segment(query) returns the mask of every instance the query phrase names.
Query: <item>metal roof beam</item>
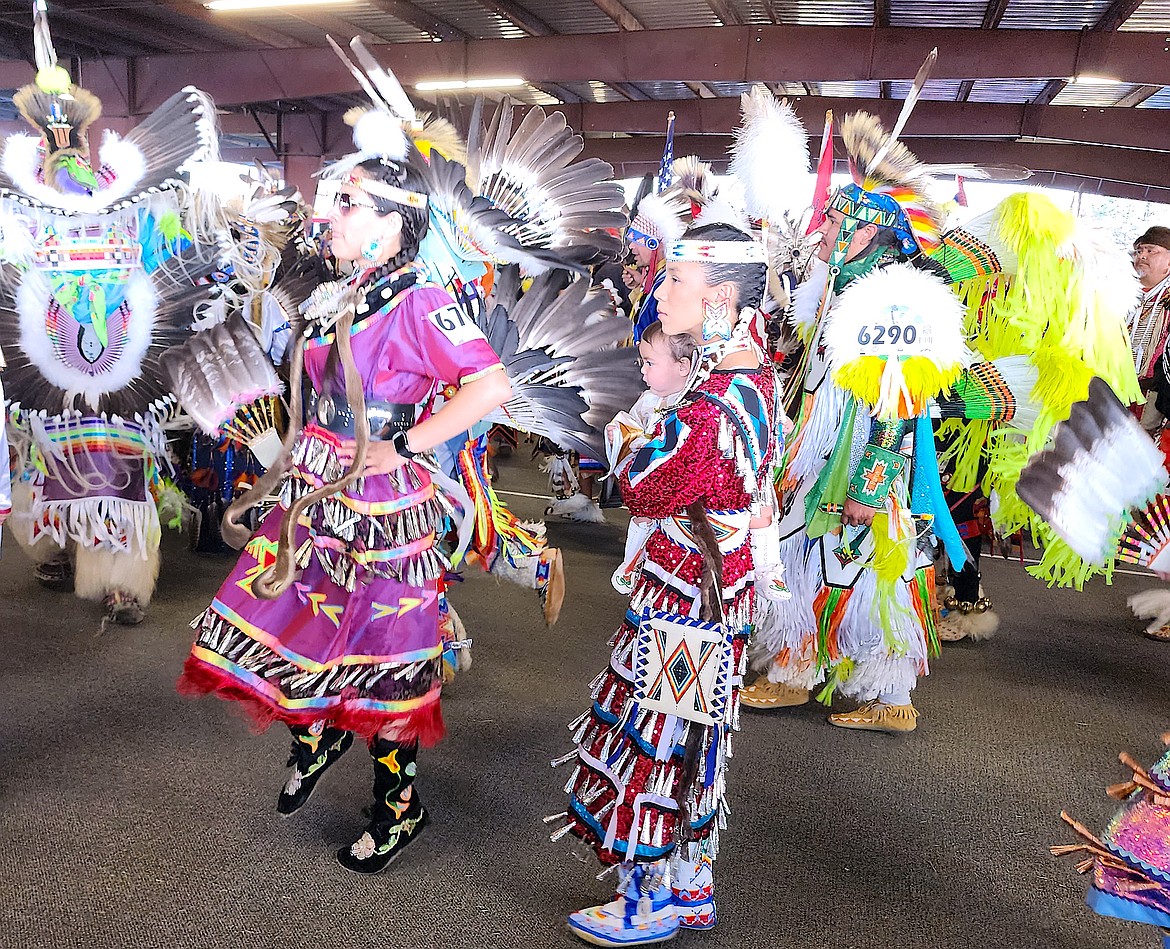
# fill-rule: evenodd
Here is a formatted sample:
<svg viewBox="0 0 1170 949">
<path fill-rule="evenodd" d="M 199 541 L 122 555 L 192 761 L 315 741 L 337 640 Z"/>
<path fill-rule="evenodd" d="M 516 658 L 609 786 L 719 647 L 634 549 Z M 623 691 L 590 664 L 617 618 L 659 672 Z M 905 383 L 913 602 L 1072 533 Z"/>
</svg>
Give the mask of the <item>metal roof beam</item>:
<svg viewBox="0 0 1170 949">
<path fill-rule="evenodd" d="M 1170 152 L 1170 124 L 1165 121 L 1164 110 L 1120 108 L 1087 109 L 1071 106 L 1035 107 L 1027 104 L 973 103 L 920 100 L 902 135 L 913 151 L 915 139 L 924 137 L 985 138 L 1046 140 Z M 739 99 L 735 97 L 598 103 L 587 103 L 564 110 L 571 126 L 586 134 L 660 134 L 664 112 L 674 110 L 678 135 L 726 135 L 739 121 Z M 896 120 L 902 102 L 868 98 L 798 97 L 789 100 L 813 138 L 819 137 L 827 109 L 838 115 L 857 110 L 869 111 L 889 126 Z"/>
<path fill-rule="evenodd" d="M 736 26 L 745 25 L 747 21 L 736 6 L 734 0 L 706 0 L 708 6 L 724 26 Z"/>
<path fill-rule="evenodd" d="M 1055 79 L 1049 81 L 1039 93 L 1031 100 L 1031 104 L 1035 106 L 1047 106 L 1067 87 L 1068 81 L 1061 79 Z"/>
<path fill-rule="evenodd" d="M 1143 0 L 1115 0 L 1092 28 L 1093 33 L 1107 33 L 1116 31 L 1136 10 L 1141 4 Z M 1068 85 L 1068 81 L 1063 79 L 1052 79 L 1044 88 L 1032 101 L 1034 105 L 1049 105 Z M 1072 75 L 1095 74 L 1090 70 L 1082 71 L 1077 68 Z"/>
<path fill-rule="evenodd" d="M 1137 10 L 1145 0 L 1115 0 L 1099 19 L 1093 28 L 1098 31 L 1114 31 L 1119 29 Z"/>
<path fill-rule="evenodd" d="M 913 148 L 923 161 L 943 163 L 1009 163 L 1022 165 L 1038 171 L 1144 188 L 1162 189 L 1160 200 L 1170 200 L 1170 192 L 1165 183 L 1165 154 L 1118 148 L 976 140 L 957 140 L 949 138 L 920 139 Z M 636 176 L 657 167 L 665 139 L 660 135 L 628 138 L 594 138 L 586 140 L 584 155 L 597 157 L 614 164 L 616 173 L 626 176 Z M 731 136 L 675 136 L 676 155 L 694 154 L 719 166 L 726 162 Z M 818 144 L 810 138 L 811 148 Z"/>
<path fill-rule="evenodd" d="M 535 82 L 599 81 L 603 83 L 677 81 L 682 63 L 690 82 L 811 81 L 892 80 L 915 74 L 924 50 L 939 45 L 938 79 L 1049 79 L 1080 74 L 1100 75 L 1148 85 L 1170 85 L 1170 56 L 1164 55 L 1164 34 L 1129 32 L 1103 33 L 1041 30 L 887 29 L 758 26 L 701 28 L 538 37 L 504 40 L 377 45 L 371 49 L 407 84 L 435 78 L 461 79 L 516 74 Z M 151 108 L 186 82 L 200 86 L 225 105 L 275 98 L 297 98 L 355 91 L 355 81 L 329 49 L 308 48 L 295 50 L 262 50 L 254 53 L 190 54 L 145 57 L 134 61 L 143 107 Z M 0 74 L 20 73 L 19 82 L 0 82 L 0 88 L 13 88 L 32 78 L 29 66 L 0 63 Z M 375 0 L 383 5 L 403 0 Z"/>
<path fill-rule="evenodd" d="M 1161 86 L 1145 85 L 1141 85 L 1136 87 L 1114 104 L 1114 108 L 1134 108 L 1161 90 Z"/>
<path fill-rule="evenodd" d="M 634 13 L 618 0 L 593 0 L 594 4 L 619 27 L 620 31 L 642 31 L 646 29 L 643 23 L 638 19 Z"/>
<path fill-rule="evenodd" d="M 989 0 L 985 10 L 982 25 L 982 29 L 993 29 L 998 28 L 1005 13 L 1010 0 Z"/>
<path fill-rule="evenodd" d="M 547 23 L 528 10 L 511 0 L 476 0 L 480 5 L 511 23 L 531 36 L 543 36 L 552 35 L 557 32 Z"/>
</svg>

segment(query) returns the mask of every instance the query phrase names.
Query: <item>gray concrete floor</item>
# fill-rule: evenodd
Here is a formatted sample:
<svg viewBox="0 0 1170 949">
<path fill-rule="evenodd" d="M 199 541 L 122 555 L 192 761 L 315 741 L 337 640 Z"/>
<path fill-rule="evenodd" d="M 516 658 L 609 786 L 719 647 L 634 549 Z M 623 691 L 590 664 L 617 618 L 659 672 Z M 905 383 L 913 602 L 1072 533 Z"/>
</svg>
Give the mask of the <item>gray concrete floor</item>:
<svg viewBox="0 0 1170 949">
<path fill-rule="evenodd" d="M 351 877 L 337 866 L 331 853 L 357 835 L 369 791 L 370 769 L 360 745 L 327 778 L 304 813 L 283 821 L 272 810 L 282 778 L 288 736 L 278 728 L 256 737 L 225 702 L 183 700 L 172 688 L 191 639 L 187 622 L 200 611 L 230 567 L 230 559 L 192 555 L 170 536 L 156 600 L 144 625 L 98 635 L 99 608 L 40 588 L 10 538 L 0 561 L 0 737 L 0 947 L 570 946 L 563 915 L 608 894 L 570 847 L 549 842 L 541 816 L 562 810 L 563 774 L 547 764 L 568 749 L 564 725 L 585 707 L 587 682 L 607 659 L 606 640 L 621 617 L 622 602 L 607 581 L 621 554 L 625 515 L 608 511 L 608 525 L 550 525 L 570 571 L 562 623 L 546 632 L 530 595 L 472 574 L 453 597 L 475 640 L 474 665 L 443 697 L 450 737 L 421 758 L 420 789 L 435 820 L 425 837 L 379 878 Z M 683 947 L 775 946 L 790 949 L 1044 947 L 1103 949 L 1156 945 L 1150 930 L 1093 916 L 1083 905 L 1084 881 L 1046 852 L 1050 843 L 1067 841 L 1057 815 L 1064 806 L 1096 828 L 1113 812 L 1102 788 L 1123 776 L 1118 749 L 1153 761 L 1165 726 L 1170 647 L 1144 640 L 1123 599 L 1151 581 L 1125 575 L 1080 594 L 1047 590 L 1013 563 L 986 561 L 985 577 L 1004 624 L 992 643 L 949 646 L 915 696 L 923 716 L 917 733 L 900 737 L 833 730 L 819 707 L 744 716 L 731 775 L 732 822 L 717 869 L 720 922 L 715 932 L 680 936 Z M 499 487 L 522 518 L 540 515 L 545 487 L 532 465 L 506 462 Z"/>
</svg>

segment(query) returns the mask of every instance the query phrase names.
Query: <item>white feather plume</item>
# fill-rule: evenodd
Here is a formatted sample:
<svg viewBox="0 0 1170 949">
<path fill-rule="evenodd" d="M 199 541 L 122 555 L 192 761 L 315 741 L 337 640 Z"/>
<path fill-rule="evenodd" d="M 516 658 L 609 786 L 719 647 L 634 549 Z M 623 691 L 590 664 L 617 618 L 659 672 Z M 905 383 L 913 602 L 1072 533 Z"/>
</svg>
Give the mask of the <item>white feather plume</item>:
<svg viewBox="0 0 1170 949">
<path fill-rule="evenodd" d="M 759 220 L 778 221 L 785 215 L 801 211 L 811 202 L 813 186 L 809 170 L 808 135 L 801 122 L 789 104 L 780 102 L 763 84 L 757 84 L 741 97 L 742 121 L 734 134 L 730 171 L 744 183 L 748 211 Z"/>
<path fill-rule="evenodd" d="M 359 151 L 367 155 L 384 156 L 398 162 L 404 160 L 408 151 L 408 139 L 401 121 L 393 115 L 380 109 L 368 109 L 356 117 L 353 126 L 353 139 Z"/>
<path fill-rule="evenodd" d="M 1127 604 L 1137 618 L 1153 620 L 1147 627 L 1147 631 L 1153 633 L 1170 622 L 1170 590 L 1162 589 L 1152 589 L 1130 596 L 1127 600 Z"/>
<path fill-rule="evenodd" d="M 893 418 L 906 389 L 901 356 L 913 356 L 927 359 L 942 371 L 947 372 L 970 365 L 973 357 L 966 344 L 963 328 L 964 308 L 959 299 L 940 278 L 909 264 L 895 264 L 871 272 L 851 283 L 837 299 L 830 313 L 824 335 L 830 370 L 835 373 L 862 355 L 878 355 L 886 360 L 874 415 L 880 418 Z M 914 327 L 914 340 L 896 345 L 890 328 L 896 324 L 901 328 Z"/>
</svg>

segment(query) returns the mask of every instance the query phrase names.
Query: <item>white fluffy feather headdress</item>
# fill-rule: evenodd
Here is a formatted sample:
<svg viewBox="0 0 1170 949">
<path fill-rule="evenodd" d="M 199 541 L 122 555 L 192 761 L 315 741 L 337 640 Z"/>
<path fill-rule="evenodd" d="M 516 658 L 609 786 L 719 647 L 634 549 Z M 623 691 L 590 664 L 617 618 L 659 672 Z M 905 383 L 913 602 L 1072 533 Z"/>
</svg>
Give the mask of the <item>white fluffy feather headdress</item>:
<svg viewBox="0 0 1170 949">
<path fill-rule="evenodd" d="M 734 134 L 730 171 L 743 183 L 747 210 L 756 219 L 778 223 L 786 215 L 799 215 L 811 200 L 813 185 L 810 177 L 807 133 L 792 107 L 778 99 L 763 84 L 757 84 L 741 97 L 742 120 Z"/>
</svg>

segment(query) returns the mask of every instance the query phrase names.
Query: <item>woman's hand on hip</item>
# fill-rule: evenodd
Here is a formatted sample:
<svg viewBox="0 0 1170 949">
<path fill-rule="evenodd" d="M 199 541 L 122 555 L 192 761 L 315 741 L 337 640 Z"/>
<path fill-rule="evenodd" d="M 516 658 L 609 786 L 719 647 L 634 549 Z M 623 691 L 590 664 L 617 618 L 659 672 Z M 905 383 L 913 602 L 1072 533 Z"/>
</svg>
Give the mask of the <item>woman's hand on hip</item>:
<svg viewBox="0 0 1170 949">
<path fill-rule="evenodd" d="M 407 461 L 399 455 L 391 441 L 371 440 L 368 444 L 365 457 L 365 465 L 361 474 L 365 476 L 379 474 L 387 474 L 404 465 Z M 355 441 L 346 439 L 342 441 L 339 451 L 339 459 L 347 466 L 352 464 L 356 447 Z"/>
</svg>

